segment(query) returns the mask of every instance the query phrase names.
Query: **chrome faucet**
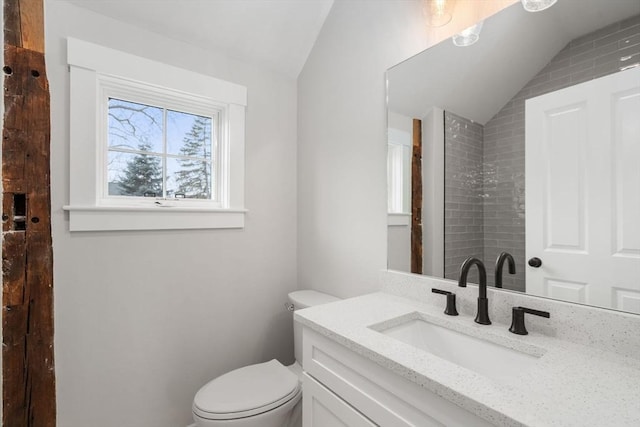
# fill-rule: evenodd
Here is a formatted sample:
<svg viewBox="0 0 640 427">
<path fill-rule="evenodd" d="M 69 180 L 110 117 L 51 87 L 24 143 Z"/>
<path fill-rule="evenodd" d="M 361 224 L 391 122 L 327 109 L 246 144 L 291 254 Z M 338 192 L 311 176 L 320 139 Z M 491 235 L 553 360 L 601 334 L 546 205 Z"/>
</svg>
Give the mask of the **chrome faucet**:
<svg viewBox="0 0 640 427">
<path fill-rule="evenodd" d="M 479 275 L 479 292 L 477 313 L 476 315 L 475 322 L 480 324 L 487 325 L 491 324 L 488 313 L 487 285 L 486 282 L 486 270 L 483 263 L 477 258 L 471 257 L 466 259 L 462 265 L 460 271 L 458 286 L 466 288 L 468 272 L 474 264 L 478 267 Z"/>
<path fill-rule="evenodd" d="M 496 261 L 495 268 L 495 288 L 502 288 L 502 273 L 504 262 L 508 260 L 508 266 L 509 274 L 515 274 L 516 272 L 515 262 L 513 256 L 506 252 L 501 252 Z"/>
</svg>

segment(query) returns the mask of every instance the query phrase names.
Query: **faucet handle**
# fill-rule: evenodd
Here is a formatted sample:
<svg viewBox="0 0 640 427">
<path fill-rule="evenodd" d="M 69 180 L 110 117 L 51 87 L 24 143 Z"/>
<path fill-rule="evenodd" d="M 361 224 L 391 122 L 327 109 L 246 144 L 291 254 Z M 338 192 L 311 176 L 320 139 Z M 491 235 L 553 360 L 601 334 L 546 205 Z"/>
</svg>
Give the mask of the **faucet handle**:
<svg viewBox="0 0 640 427">
<path fill-rule="evenodd" d="M 431 292 L 439 294 L 446 295 L 447 301 L 446 308 L 444 312 L 445 314 L 453 316 L 457 316 L 458 314 L 456 307 L 456 297 L 455 293 L 439 289 L 433 288 Z"/>
<path fill-rule="evenodd" d="M 525 313 L 547 318 L 550 318 L 550 313 L 548 312 L 531 309 L 524 307 L 513 307 L 512 312 L 512 323 L 509 331 L 515 334 L 522 335 L 527 335 L 528 332 L 525 326 Z"/>
</svg>

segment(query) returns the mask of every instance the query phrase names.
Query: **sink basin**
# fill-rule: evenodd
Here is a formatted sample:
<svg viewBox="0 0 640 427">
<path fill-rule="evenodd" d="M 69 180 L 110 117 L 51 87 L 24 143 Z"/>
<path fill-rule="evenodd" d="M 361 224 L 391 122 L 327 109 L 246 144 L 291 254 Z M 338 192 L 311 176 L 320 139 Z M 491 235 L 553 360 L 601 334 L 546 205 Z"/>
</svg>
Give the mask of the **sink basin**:
<svg viewBox="0 0 640 427">
<path fill-rule="evenodd" d="M 532 368 L 541 355 L 530 354 L 465 334 L 430 322 L 426 320 L 413 318 L 394 326 L 382 329 L 374 327 L 378 332 L 425 351 L 448 361 L 495 380 L 507 380 Z"/>
</svg>

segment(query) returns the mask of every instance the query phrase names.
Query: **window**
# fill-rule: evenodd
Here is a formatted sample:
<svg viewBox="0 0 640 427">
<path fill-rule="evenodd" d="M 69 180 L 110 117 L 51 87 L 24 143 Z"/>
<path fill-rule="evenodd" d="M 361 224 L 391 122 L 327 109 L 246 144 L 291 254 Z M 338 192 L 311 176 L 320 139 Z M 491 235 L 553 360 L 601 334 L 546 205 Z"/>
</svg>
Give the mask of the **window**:
<svg viewBox="0 0 640 427">
<path fill-rule="evenodd" d="M 70 95 L 71 116 L 70 203 L 65 209 L 70 211 L 70 231 L 196 228 L 235 228 L 244 226 L 244 117 L 246 102 L 246 88 L 196 73 L 73 39 L 68 39 L 71 90 Z"/>
<path fill-rule="evenodd" d="M 412 145 L 410 133 L 399 129 L 389 127 L 388 130 L 387 182 L 388 188 L 388 225 L 399 226 L 404 226 L 409 225 L 411 214 L 411 165 Z"/>
<path fill-rule="evenodd" d="M 389 142 L 388 145 L 387 167 L 388 173 L 388 213 L 406 213 L 410 212 L 410 198 L 411 146 L 400 143 Z"/>
<path fill-rule="evenodd" d="M 106 134 L 105 146 L 100 148 L 107 153 L 103 158 L 102 176 L 103 184 L 102 204 L 163 204 L 172 199 L 178 199 L 186 206 L 210 206 L 221 207 L 221 180 L 219 174 L 222 169 L 220 150 L 221 120 L 224 116 L 224 109 L 215 105 L 200 107 L 194 105 L 190 108 L 175 106 L 153 93 L 153 87 L 146 91 L 147 98 L 155 98 L 156 102 L 149 101 L 133 102 L 134 96 L 124 94 L 112 95 L 113 90 L 105 88 L 102 102 L 106 105 L 103 121 L 102 132 Z"/>
</svg>

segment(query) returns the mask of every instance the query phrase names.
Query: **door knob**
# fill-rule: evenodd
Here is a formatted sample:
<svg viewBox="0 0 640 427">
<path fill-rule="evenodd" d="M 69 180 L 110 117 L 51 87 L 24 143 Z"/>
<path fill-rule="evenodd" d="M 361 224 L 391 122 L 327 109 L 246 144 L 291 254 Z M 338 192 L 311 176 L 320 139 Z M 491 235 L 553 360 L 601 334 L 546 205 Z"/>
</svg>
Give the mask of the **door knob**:
<svg viewBox="0 0 640 427">
<path fill-rule="evenodd" d="M 528 260 L 528 265 L 532 267 L 537 268 L 541 266 L 542 264 L 542 262 L 540 258 L 534 257 Z"/>
</svg>

